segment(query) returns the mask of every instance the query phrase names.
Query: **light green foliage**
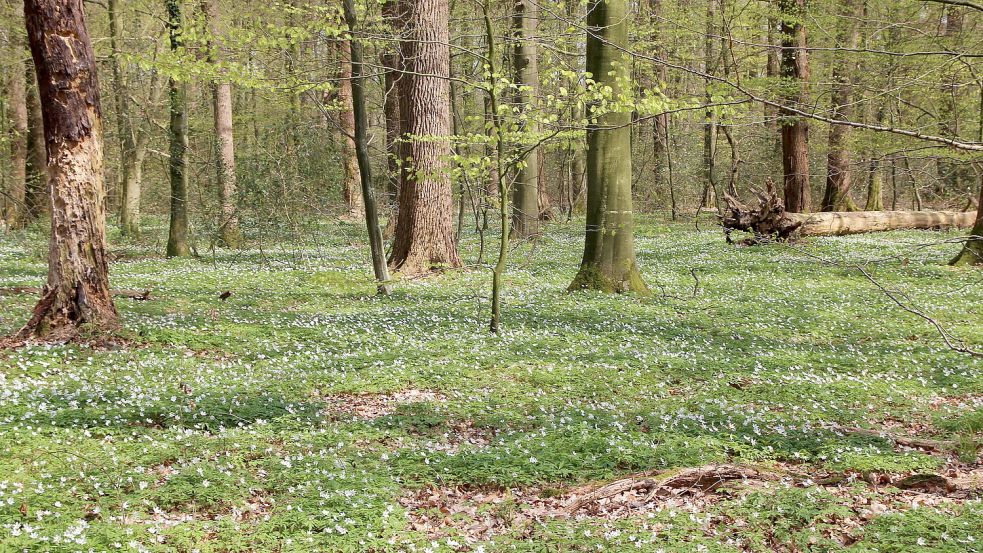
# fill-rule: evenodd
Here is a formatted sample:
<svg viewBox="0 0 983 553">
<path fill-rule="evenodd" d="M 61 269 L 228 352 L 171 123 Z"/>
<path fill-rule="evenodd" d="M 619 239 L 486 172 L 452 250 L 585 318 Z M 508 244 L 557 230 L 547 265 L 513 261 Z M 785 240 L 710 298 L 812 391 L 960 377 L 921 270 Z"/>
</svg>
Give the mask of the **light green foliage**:
<svg viewBox="0 0 983 553">
<path fill-rule="evenodd" d="M 918 421 L 923 437 L 979 436 L 978 410 L 969 399 L 983 392 L 980 362 L 948 350 L 928 324 L 901 311 L 853 271 L 817 263 L 795 248 L 845 262 L 906 256 L 874 265 L 872 272 L 970 343 L 983 343 L 976 307 L 983 301 L 977 274 L 944 267 L 951 246 L 913 247 L 945 236 L 924 231 L 817 240 L 797 247 L 726 247 L 718 233 L 644 218 L 637 226 L 638 263 L 654 293 L 650 298 L 564 292 L 577 266 L 582 221 L 551 227 L 543 238 L 550 246 L 515 252 L 519 262 L 508 270 L 503 333 L 495 338 L 485 328 L 487 272 L 477 270 L 400 283 L 391 297 L 377 297 L 358 226 L 332 225 L 295 242 L 199 260 L 155 258 L 154 236 L 114 249 L 113 287 L 153 290 L 153 301 L 117 300 L 131 343 L 122 347 L 32 346 L 0 354 L 0 549 L 162 551 L 402 551 L 429 546 L 431 538 L 410 529 L 400 497 L 432 485 L 453 490 L 540 487 L 542 496 L 564 494 L 570 486 L 647 470 L 697 466 L 720 461 L 767 466 L 774 460 L 793 464 L 804 472 L 909 474 L 935 471 L 944 457 L 898 450 L 884 439 L 839 435 L 833 425 L 879 427 L 889 421 Z M 861 523 L 851 533 L 859 551 L 970 551 L 979 546 L 979 507 L 944 504 L 909 510 L 891 489 L 858 482 L 834 494 L 818 486 L 784 489 L 780 485 L 725 499 L 694 514 L 675 507 L 622 520 L 557 518 L 505 533 L 484 544 L 485 551 L 597 550 L 698 551 L 774 550 L 775 544 L 813 551 L 840 549 L 827 532 L 846 516 Z M 38 234 L 5 235 L 0 246 L 2 286 L 39 286 L 45 268 Z M 348 395 L 411 391 L 432 392 L 416 403 L 398 403 L 371 417 L 352 410 L 360 400 Z M 25 319 L 34 298 L 0 295 L 1 331 L 9 332 Z M 861 520 L 843 495 L 867 496 L 892 507 L 887 514 Z M 496 508 L 519 512 L 529 508 L 518 496 Z M 465 233 L 462 253 L 475 257 L 477 237 Z M 484 441 L 459 443 L 465 426 Z M 455 550 L 442 538 L 434 550 Z"/>
</svg>

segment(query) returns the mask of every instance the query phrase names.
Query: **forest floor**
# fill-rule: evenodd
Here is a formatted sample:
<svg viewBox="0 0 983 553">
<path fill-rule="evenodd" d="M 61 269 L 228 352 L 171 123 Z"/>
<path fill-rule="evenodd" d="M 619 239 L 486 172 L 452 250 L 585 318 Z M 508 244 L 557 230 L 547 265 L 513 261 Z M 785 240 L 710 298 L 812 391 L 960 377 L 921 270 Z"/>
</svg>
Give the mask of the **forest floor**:
<svg viewBox="0 0 983 553">
<path fill-rule="evenodd" d="M 554 226 L 534 245 L 517 246 L 508 272 L 502 336 L 487 333 L 489 271 L 473 269 L 399 283 L 391 297 L 374 296 L 362 226 L 330 225 L 306 238 L 239 252 L 205 252 L 201 259 L 162 259 L 158 228 L 139 244 L 113 239 L 112 285 L 120 289 L 152 289 L 149 301 L 117 298 L 128 339 L 120 344 L 33 346 L 0 353 L 0 551 L 486 551 L 952 551 L 983 551 L 983 465 L 977 449 L 983 437 L 983 360 L 948 349 L 934 325 L 900 308 L 853 265 L 862 264 L 876 281 L 977 349 L 983 348 L 983 272 L 945 267 L 959 233 L 899 232 L 747 248 L 726 245 L 719 229 L 647 219 L 637 226 L 638 259 L 653 294 L 650 298 L 565 292 L 579 264 L 583 222 Z M 41 286 L 45 269 L 43 236 L 37 232 L 0 237 L 0 287 Z M 0 294 L 0 333 L 11 333 L 27 318 L 33 295 Z M 464 258 L 475 260 L 479 241 L 470 233 L 463 239 Z"/>
</svg>

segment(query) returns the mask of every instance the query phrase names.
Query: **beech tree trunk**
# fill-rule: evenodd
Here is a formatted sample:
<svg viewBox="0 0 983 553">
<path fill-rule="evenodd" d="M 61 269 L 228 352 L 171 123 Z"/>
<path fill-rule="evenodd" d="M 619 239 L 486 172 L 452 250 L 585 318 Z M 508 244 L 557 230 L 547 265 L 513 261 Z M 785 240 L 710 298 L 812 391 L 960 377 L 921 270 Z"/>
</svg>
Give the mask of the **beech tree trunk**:
<svg viewBox="0 0 983 553">
<path fill-rule="evenodd" d="M 784 199 L 787 209 L 794 212 L 807 212 L 811 210 L 811 194 L 809 176 L 808 123 L 806 119 L 795 116 L 786 109 L 780 109 L 784 187 Z M 792 89 L 783 100 L 796 107 L 804 106 L 807 101 L 807 84 L 809 73 L 806 30 L 803 21 L 805 14 L 805 0 L 779 0 L 779 6 L 782 13 L 781 30 L 781 76 L 790 82 L 786 86 Z"/>
<path fill-rule="evenodd" d="M 170 128 L 169 126 L 170 146 L 169 174 L 170 178 L 170 216 L 168 240 L 165 253 L 168 257 L 189 256 L 187 199 L 188 177 L 186 170 L 186 153 L 188 142 L 188 122 L 186 108 L 187 85 L 171 77 L 168 84 L 169 94 Z M 165 0 L 167 9 L 170 46 L 172 51 L 177 51 L 181 45 L 181 16 L 179 0 Z"/>
<path fill-rule="evenodd" d="M 105 231 L 102 125 L 95 57 L 86 27 L 82 0 L 25 0 L 24 8 L 29 42 L 37 71 L 48 156 L 48 174 L 50 205 L 52 220 L 47 283 L 28 323 L 13 339 L 22 341 L 33 337 L 51 340 L 63 340 L 75 337 L 81 324 L 105 331 L 117 327 L 118 316 L 109 289 Z"/>
<path fill-rule="evenodd" d="M 3 198 L 6 207 L 4 215 L 5 221 L 9 228 L 18 228 L 23 224 L 24 216 L 26 185 L 26 177 L 28 118 L 26 101 L 25 64 L 20 60 L 21 48 L 15 47 L 13 51 L 16 61 L 11 70 L 8 82 L 8 89 L 12 129 L 10 144 L 11 165 L 10 170 L 10 180 L 7 189 L 8 197 Z"/>
<path fill-rule="evenodd" d="M 536 99 L 539 87 L 538 52 L 536 43 L 539 19 L 539 8 L 537 0 L 516 0 L 513 21 L 513 28 L 516 41 L 513 56 L 513 64 L 516 74 L 516 82 L 519 88 L 515 96 L 516 105 L 528 118 L 523 121 L 521 130 L 533 136 L 529 142 L 534 142 L 539 129 L 536 110 Z M 539 188 L 540 166 L 539 147 L 528 152 L 521 160 L 514 186 L 512 202 L 513 203 L 512 234 L 516 237 L 528 237 L 539 233 Z M 529 147 L 525 144 L 521 144 L 523 150 Z"/>
<path fill-rule="evenodd" d="M 360 174 L 354 138 L 355 128 L 355 121 L 352 97 L 352 73 L 351 46 L 349 40 L 342 40 L 337 43 L 338 47 L 340 67 L 340 79 L 337 97 L 342 109 L 338 112 L 338 127 L 340 131 L 340 138 L 343 173 L 342 193 L 347 209 L 346 217 L 354 220 L 364 218 L 364 205 L 362 195 L 360 191 Z"/>
<path fill-rule="evenodd" d="M 406 71 L 400 79 L 400 114 L 405 123 L 400 157 L 407 166 L 403 168 L 395 237 L 388 263 L 392 269 L 407 274 L 421 274 L 438 267 L 461 267 L 453 226 L 453 205 L 448 158 L 451 152 L 449 139 L 450 121 L 449 87 L 448 83 L 450 59 L 449 44 L 449 9 L 447 0 L 401 0 L 399 10 L 405 17 L 405 27 L 401 35 L 401 49 Z"/>
<path fill-rule="evenodd" d="M 212 82 L 213 102 L 213 116 L 217 154 L 216 167 L 216 178 L 220 208 L 218 227 L 220 241 L 227 247 L 238 248 L 241 244 L 241 237 L 236 200 L 237 181 L 236 176 L 235 151 L 233 119 L 233 101 L 231 84 L 221 79 Z M 208 25 L 210 37 L 210 61 L 217 64 L 223 57 L 223 49 L 220 42 L 221 32 L 223 28 L 217 0 L 205 0 L 203 7 Z"/>
<path fill-rule="evenodd" d="M 826 186 L 821 208 L 822 211 L 854 211 L 856 207 L 849 194 L 852 183 L 851 160 L 848 141 L 851 127 L 843 125 L 832 125 L 829 132 L 828 145 Z M 851 53 L 838 52 L 833 65 L 831 98 L 833 118 L 840 120 L 849 120 L 852 113 L 852 96 L 857 65 Z M 855 50 L 859 42 L 860 26 L 856 19 L 859 15 L 857 0 L 844 0 L 842 12 L 843 19 L 837 38 L 838 46 Z"/>
<path fill-rule="evenodd" d="M 587 214 L 584 255 L 580 269 L 570 286 L 570 290 L 589 289 L 611 292 L 629 292 L 648 293 L 636 263 L 633 238 L 631 143 L 631 113 L 623 108 L 613 112 L 598 112 L 601 106 L 593 105 L 589 114 L 587 161 Z M 630 65 L 623 49 L 627 47 L 628 0 L 592 0 L 587 15 L 587 70 L 601 87 L 610 87 L 616 99 L 630 80 Z"/>
</svg>

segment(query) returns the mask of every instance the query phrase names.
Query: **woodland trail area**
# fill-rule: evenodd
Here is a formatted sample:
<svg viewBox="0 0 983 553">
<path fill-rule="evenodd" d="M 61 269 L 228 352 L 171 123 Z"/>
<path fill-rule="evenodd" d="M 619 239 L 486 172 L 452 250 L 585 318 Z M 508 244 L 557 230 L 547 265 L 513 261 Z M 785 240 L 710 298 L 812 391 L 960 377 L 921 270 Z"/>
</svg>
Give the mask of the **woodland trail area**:
<svg viewBox="0 0 983 553">
<path fill-rule="evenodd" d="M 962 231 L 899 231 L 754 246 L 727 245 L 717 227 L 644 216 L 635 225 L 638 264 L 652 292 L 650 297 L 565 291 L 577 267 L 582 222 L 550 224 L 543 236 L 515 246 L 500 336 L 486 331 L 488 267 L 468 267 L 425 278 L 396 280 L 391 296 L 377 296 L 361 226 L 333 223 L 295 240 L 194 258 L 162 258 L 153 231 L 138 241 L 116 239 L 110 252 L 113 290 L 150 292 L 116 297 L 124 329 L 115 342 L 32 345 L 0 352 L 0 540 L 9 551 L 511 551 L 979 551 L 983 468 L 983 360 L 948 348 L 934 325 L 898 306 L 879 285 L 971 347 L 983 345 L 983 275 L 945 266 Z M 25 291 L 0 295 L 0 324 L 7 335 L 22 324 L 45 277 L 42 234 L 30 231 L 0 236 L 0 287 Z M 461 240 L 462 259 L 475 260 L 479 237 L 467 230 Z"/>
</svg>

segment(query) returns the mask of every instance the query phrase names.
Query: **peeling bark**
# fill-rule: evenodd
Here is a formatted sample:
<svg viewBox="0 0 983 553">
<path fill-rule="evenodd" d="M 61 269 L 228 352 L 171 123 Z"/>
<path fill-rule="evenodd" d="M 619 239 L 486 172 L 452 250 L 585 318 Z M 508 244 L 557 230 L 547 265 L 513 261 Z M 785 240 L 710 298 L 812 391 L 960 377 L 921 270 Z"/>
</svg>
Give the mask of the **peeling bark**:
<svg viewBox="0 0 983 553">
<path fill-rule="evenodd" d="M 101 111 L 95 59 L 86 26 L 82 0 L 25 0 L 25 13 L 29 41 L 37 72 L 48 157 L 47 161 L 50 204 L 52 220 L 47 283 L 29 321 L 13 339 L 18 342 L 29 339 L 64 340 L 74 338 L 83 324 L 101 330 L 113 330 L 119 322 L 109 287 L 105 237 L 103 150 Z"/>
</svg>

